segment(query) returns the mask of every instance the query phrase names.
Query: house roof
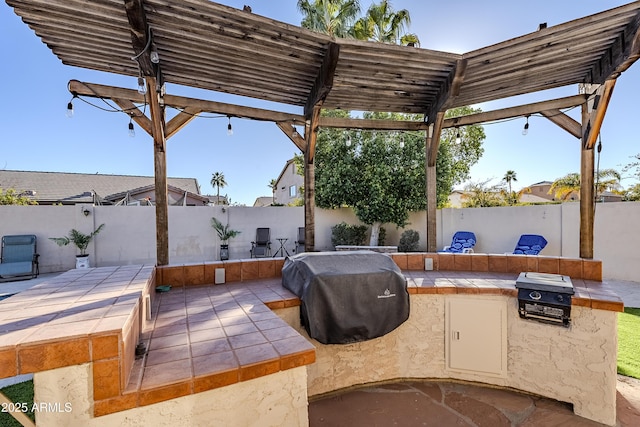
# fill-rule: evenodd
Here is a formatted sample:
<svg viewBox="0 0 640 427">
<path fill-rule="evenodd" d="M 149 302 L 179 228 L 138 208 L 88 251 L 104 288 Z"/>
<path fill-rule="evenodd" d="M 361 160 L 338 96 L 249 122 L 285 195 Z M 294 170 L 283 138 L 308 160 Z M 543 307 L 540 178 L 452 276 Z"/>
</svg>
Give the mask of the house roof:
<svg viewBox="0 0 640 427">
<path fill-rule="evenodd" d="M 257 197 L 253 205 L 255 207 L 262 207 L 271 206 L 273 202 L 273 197 L 271 196 L 259 196 L 261 197 Z"/>
<path fill-rule="evenodd" d="M 145 40 L 147 35 L 136 33 L 147 22 L 154 49 L 159 54 L 163 80 L 169 83 L 222 92 L 302 107 L 306 110 L 323 100 L 323 108 L 393 112 L 423 113 L 430 117 L 445 109 L 580 83 L 600 83 L 619 76 L 639 58 L 640 0 L 590 16 L 547 28 L 463 54 L 451 53 L 420 48 L 335 38 L 206 0 L 149 0 L 134 2 L 107 0 L 72 0 L 5 0 L 64 64 L 135 77 L 139 75 L 138 62 L 132 59 L 137 53 L 132 46 L 132 37 Z M 142 51 L 142 67 L 152 68 L 148 52 Z"/>
<path fill-rule="evenodd" d="M 42 203 L 55 203 L 59 202 L 64 204 L 81 203 L 93 203 L 95 194 L 104 199 L 109 196 L 149 186 L 153 187 L 155 183 L 154 177 L 144 176 L 115 175 L 73 173 L 23 171 L 0 170 L 0 188 L 7 189 L 11 188 L 21 192 L 27 192 L 27 197 Z M 167 178 L 168 185 L 198 195 L 199 187 L 195 178 Z M 28 192 L 34 192 L 31 196 Z"/>
</svg>

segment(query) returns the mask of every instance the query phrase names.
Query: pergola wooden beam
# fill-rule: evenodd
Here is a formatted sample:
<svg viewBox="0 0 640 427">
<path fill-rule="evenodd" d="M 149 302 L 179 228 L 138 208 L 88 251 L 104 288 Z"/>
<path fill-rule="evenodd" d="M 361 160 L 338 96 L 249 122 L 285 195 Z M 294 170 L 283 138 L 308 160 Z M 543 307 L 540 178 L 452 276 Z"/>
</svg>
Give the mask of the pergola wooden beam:
<svg viewBox="0 0 640 427">
<path fill-rule="evenodd" d="M 607 80 L 603 85 L 599 85 L 594 92 L 595 96 L 589 103 L 589 115 L 586 123 L 583 123 L 583 147 L 589 149 L 593 148 L 600 132 L 601 127 L 615 86 L 616 80 Z M 594 85 L 585 85 L 586 88 L 590 88 Z"/>
<path fill-rule="evenodd" d="M 558 109 L 549 110 L 541 111 L 540 114 L 541 114 L 552 122 L 571 134 L 572 135 L 577 138 L 582 138 L 582 128 L 581 124 L 569 116 L 565 114 Z"/>
<path fill-rule="evenodd" d="M 454 100 L 459 94 L 464 78 L 468 62 L 465 58 L 457 60 L 455 69 L 447 82 L 446 87 L 442 89 L 441 93 L 439 94 L 433 107 L 427 114 L 428 117 L 438 112 L 443 112 L 450 108 Z"/>
<path fill-rule="evenodd" d="M 640 58 L 640 16 L 636 16 L 627 26 L 623 34 L 617 38 L 615 42 L 601 57 L 600 61 L 594 64 L 590 73 L 591 74 L 593 83 L 598 83 L 602 84 L 609 80 L 617 78 L 635 62 Z"/>
<path fill-rule="evenodd" d="M 281 112 L 277 111 L 236 105 L 212 101 L 167 94 L 163 96 L 164 105 L 184 111 L 188 108 L 192 111 L 198 110 L 202 113 L 224 114 L 229 116 L 262 121 L 283 122 L 289 122 L 295 124 L 301 124 L 305 123 L 305 116 L 298 114 Z M 75 80 L 71 80 L 68 84 L 69 91 L 80 96 L 84 96 L 111 99 L 117 98 L 129 100 L 136 103 L 141 103 L 148 102 L 146 96 L 139 93 L 136 90 L 82 82 Z"/>
<path fill-rule="evenodd" d="M 328 46 L 319 69 L 313 86 L 309 94 L 304 110 L 304 114 L 307 118 L 311 117 L 314 107 L 320 103 L 322 103 L 332 89 L 334 76 L 339 57 L 340 47 L 337 43 L 331 42 Z"/>
<path fill-rule="evenodd" d="M 124 5 L 129 23 L 130 27 L 132 45 L 135 53 L 135 59 L 138 64 L 141 73 L 145 76 L 157 76 L 157 66 L 151 61 L 150 56 L 151 51 L 150 46 L 152 42 L 150 30 L 148 25 L 144 8 L 143 0 L 124 0 Z"/>
<path fill-rule="evenodd" d="M 294 144 L 300 151 L 304 153 L 307 148 L 307 144 L 306 140 L 302 137 L 300 135 L 292 124 L 280 122 L 276 122 L 276 124 Z"/>
</svg>

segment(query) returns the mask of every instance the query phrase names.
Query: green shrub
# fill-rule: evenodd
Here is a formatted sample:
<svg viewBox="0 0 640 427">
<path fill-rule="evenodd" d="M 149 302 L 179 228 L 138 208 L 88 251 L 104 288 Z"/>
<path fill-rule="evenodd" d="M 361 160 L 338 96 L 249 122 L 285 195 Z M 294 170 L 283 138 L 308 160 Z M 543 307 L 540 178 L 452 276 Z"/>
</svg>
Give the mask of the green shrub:
<svg viewBox="0 0 640 427">
<path fill-rule="evenodd" d="M 414 252 L 418 250 L 419 234 L 414 230 L 409 229 L 402 233 L 398 247 L 398 252 Z"/>
<path fill-rule="evenodd" d="M 366 234 L 368 227 L 363 225 L 350 225 L 344 222 L 343 222 L 332 227 L 332 236 L 331 241 L 333 246 L 344 245 L 364 245 L 366 241 Z"/>
<path fill-rule="evenodd" d="M 378 244 L 380 246 L 385 246 L 386 234 L 386 230 L 384 227 L 380 227 L 379 231 Z"/>
</svg>

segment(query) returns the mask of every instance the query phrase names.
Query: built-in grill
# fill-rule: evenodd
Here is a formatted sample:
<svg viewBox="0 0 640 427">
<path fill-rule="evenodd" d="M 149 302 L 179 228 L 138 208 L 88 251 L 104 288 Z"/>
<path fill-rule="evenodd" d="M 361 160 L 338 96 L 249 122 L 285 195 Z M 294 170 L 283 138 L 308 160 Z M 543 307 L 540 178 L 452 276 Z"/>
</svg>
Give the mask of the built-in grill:
<svg viewBox="0 0 640 427">
<path fill-rule="evenodd" d="M 516 282 L 516 287 L 518 291 L 519 312 L 520 318 L 530 319 L 546 323 L 554 324 L 569 327 L 570 323 L 571 307 L 571 297 L 574 293 L 574 289 L 570 277 L 562 275 L 531 272 L 521 272 Z"/>
</svg>

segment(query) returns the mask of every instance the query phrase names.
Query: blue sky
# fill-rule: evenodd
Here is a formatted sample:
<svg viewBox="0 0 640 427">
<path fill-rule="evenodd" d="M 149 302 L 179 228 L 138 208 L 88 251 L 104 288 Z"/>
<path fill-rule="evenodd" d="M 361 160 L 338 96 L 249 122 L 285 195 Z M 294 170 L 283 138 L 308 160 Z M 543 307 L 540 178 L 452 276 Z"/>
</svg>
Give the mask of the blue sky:
<svg viewBox="0 0 640 427">
<path fill-rule="evenodd" d="M 0 8 L 0 55 L 3 59 L 0 76 L 3 85 L 0 106 L 0 121 L 3 130 L 0 142 L 0 165 L 1 169 L 139 175 L 153 175 L 153 151 L 151 138 L 136 126 L 136 138 L 129 138 L 127 130 L 129 119 L 125 114 L 106 112 L 76 100 L 74 119 L 65 118 L 66 106 L 71 97 L 66 88 L 67 82 L 72 79 L 108 85 L 136 88 L 135 78 L 64 66 L 3 1 Z M 204 194 L 215 194 L 209 182 L 213 172 L 224 172 L 228 186 L 222 189 L 234 203 L 252 205 L 257 196 L 270 196 L 269 181 L 277 177 L 285 162 L 298 150 L 273 123 L 232 119 L 234 135 L 226 135 L 227 118 L 197 118 L 167 142 L 167 167 L 169 177 L 196 177 Z M 535 2 L 450 0 L 445 2 L 394 0 L 394 9 L 408 8 L 412 18 L 410 32 L 417 33 L 424 48 L 462 53 L 535 31 L 539 23 L 546 22 L 551 26 L 628 3 L 614 0 L 539 0 Z M 473 182 L 491 179 L 497 184 L 507 170 L 515 170 L 518 180 L 513 189 L 544 180 L 552 180 L 579 169 L 580 149 L 579 141 L 544 118 L 532 116 L 530 120 L 529 135 L 521 136 L 524 118 L 486 126 L 485 155 L 471 170 Z M 636 100 L 640 87 L 640 64 L 636 64 L 619 78 L 602 129 L 603 148 L 599 167 L 621 169 L 640 149 L 638 142 Z M 249 4 L 255 13 L 298 26 L 301 19 L 294 0 L 228 0 L 218 2 L 238 8 Z M 300 109 L 216 93 L 168 85 L 168 93 L 300 113 Z M 479 105 L 484 110 L 488 110 L 577 94 L 577 85 L 567 88 Z M 634 184 L 635 180 L 628 178 L 622 181 L 624 188 Z M 363 11 L 371 1 L 361 0 Z M 578 119 L 577 109 L 569 114 Z"/>
</svg>

